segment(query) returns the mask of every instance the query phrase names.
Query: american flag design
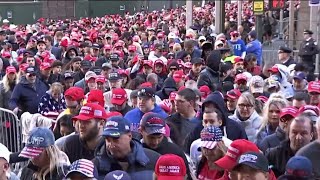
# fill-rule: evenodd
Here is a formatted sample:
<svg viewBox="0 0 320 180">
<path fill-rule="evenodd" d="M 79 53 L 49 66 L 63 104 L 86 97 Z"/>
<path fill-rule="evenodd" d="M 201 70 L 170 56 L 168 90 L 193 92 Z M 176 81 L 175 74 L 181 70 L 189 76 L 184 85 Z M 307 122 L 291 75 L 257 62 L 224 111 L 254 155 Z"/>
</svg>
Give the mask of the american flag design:
<svg viewBox="0 0 320 180">
<path fill-rule="evenodd" d="M 85 159 L 81 159 L 76 161 L 71 164 L 70 169 L 68 173 L 69 175 L 72 172 L 78 172 L 86 176 L 86 177 L 93 178 L 94 176 L 94 165 L 92 161 Z"/>
<path fill-rule="evenodd" d="M 213 149 L 217 144 L 217 142 L 222 141 L 223 134 L 222 133 L 221 129 L 219 127 L 209 126 L 205 128 L 201 131 L 200 137 L 201 135 L 201 142 L 200 146 L 203 147 L 210 149 Z"/>
<path fill-rule="evenodd" d="M 38 156 L 42 153 L 45 148 L 35 147 L 24 147 L 24 148 L 19 155 L 19 157 L 30 158 L 30 159 L 34 158 Z"/>
</svg>

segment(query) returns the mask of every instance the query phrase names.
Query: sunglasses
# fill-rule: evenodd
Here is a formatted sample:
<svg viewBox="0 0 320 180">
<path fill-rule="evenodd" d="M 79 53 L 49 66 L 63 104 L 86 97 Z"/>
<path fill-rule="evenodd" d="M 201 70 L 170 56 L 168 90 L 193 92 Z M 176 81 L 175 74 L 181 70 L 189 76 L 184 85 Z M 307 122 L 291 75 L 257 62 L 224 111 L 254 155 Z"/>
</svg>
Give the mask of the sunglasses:
<svg viewBox="0 0 320 180">
<path fill-rule="evenodd" d="M 171 68 L 168 70 L 173 71 L 178 70 L 178 68 Z"/>
</svg>

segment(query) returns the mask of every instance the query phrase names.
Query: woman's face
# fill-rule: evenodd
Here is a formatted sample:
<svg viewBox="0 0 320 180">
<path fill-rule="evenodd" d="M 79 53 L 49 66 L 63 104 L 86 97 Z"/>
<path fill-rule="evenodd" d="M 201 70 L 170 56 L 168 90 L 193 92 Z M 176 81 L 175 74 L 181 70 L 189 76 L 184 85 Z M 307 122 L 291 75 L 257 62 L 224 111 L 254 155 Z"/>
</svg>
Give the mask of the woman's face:
<svg viewBox="0 0 320 180">
<path fill-rule="evenodd" d="M 54 67 L 53 70 L 53 74 L 61 74 L 62 70 L 62 67 L 60 66 L 56 66 L 58 67 Z"/>
<path fill-rule="evenodd" d="M 244 98 L 242 97 L 240 97 L 237 104 L 237 109 L 239 113 L 242 118 L 249 118 L 252 114 L 254 111 L 254 106 Z"/>
<path fill-rule="evenodd" d="M 16 77 L 16 73 L 11 73 L 7 74 L 8 79 L 10 82 L 14 81 L 14 80 Z"/>
<path fill-rule="evenodd" d="M 76 61 L 78 62 L 74 62 L 73 65 L 73 71 L 79 71 L 80 69 L 80 61 Z"/>
<path fill-rule="evenodd" d="M 280 112 L 280 110 L 277 105 L 273 104 L 272 103 L 269 107 L 268 116 L 268 122 L 271 124 L 275 124 L 275 125 L 279 124 Z"/>
<path fill-rule="evenodd" d="M 46 151 L 47 150 L 43 150 L 43 152 L 38 156 L 32 159 L 31 160 L 31 161 L 35 166 L 40 167 L 48 166 L 48 162 L 50 162 L 50 159 Z"/>
<path fill-rule="evenodd" d="M 97 87 L 97 83 L 96 83 L 94 78 L 90 78 L 92 79 L 89 79 L 87 83 L 90 90 L 98 88 Z"/>
<path fill-rule="evenodd" d="M 191 57 L 189 53 L 185 58 L 184 56 L 184 62 L 190 62 L 191 61 Z"/>
</svg>

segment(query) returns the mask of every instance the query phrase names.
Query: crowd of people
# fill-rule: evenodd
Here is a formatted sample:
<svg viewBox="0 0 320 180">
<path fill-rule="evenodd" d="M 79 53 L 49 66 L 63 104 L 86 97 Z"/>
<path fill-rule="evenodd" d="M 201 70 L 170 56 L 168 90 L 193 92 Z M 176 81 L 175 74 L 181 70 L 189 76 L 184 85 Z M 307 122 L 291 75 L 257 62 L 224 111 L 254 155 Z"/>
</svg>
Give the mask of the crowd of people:
<svg viewBox="0 0 320 180">
<path fill-rule="evenodd" d="M 57 21 L 40 18 L 35 25 L 29 26 L 4 24 L 0 33 L 0 91 L 0 107 L 11 111 L 21 119 L 23 149 L 17 152 L 12 152 L 13 147 L 0 144 L 0 179 L 43 180 L 58 180 L 63 179 L 80 180 L 136 180 L 166 179 L 233 180 L 320 179 L 320 162 L 317 157 L 320 150 L 320 83 L 314 75 L 315 57 L 319 50 L 310 30 L 303 31 L 305 40 L 301 45 L 299 52 L 299 63 L 291 57 L 292 50 L 285 46 L 279 47 L 277 63 L 270 66 L 269 59 L 262 58 L 262 45 L 254 28 L 254 21 L 245 19 L 240 27 L 230 26 L 226 33 L 215 32 L 212 26 L 212 4 L 207 4 L 202 7 L 194 7 L 195 15 L 193 28 L 185 28 L 185 10 L 181 8 L 130 15 L 107 15 L 103 17 Z M 17 175 L 9 169 L 12 164 L 26 162 Z M 14 127 L 5 122 L 0 122 L 4 133 Z M 10 136 L 6 141 L 13 141 Z"/>
</svg>

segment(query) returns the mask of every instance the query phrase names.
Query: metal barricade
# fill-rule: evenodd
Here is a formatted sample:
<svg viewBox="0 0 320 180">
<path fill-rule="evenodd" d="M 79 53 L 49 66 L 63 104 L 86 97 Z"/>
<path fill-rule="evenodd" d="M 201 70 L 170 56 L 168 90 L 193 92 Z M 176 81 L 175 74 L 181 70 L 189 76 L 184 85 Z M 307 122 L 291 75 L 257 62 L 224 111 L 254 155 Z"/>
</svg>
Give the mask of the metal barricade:
<svg viewBox="0 0 320 180">
<path fill-rule="evenodd" d="M 2 108 L 0 108 L 0 143 L 4 144 L 11 152 L 17 152 L 21 150 L 22 148 L 22 138 L 21 127 L 21 123 L 17 116 L 10 110 Z"/>
</svg>

